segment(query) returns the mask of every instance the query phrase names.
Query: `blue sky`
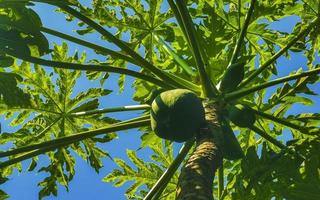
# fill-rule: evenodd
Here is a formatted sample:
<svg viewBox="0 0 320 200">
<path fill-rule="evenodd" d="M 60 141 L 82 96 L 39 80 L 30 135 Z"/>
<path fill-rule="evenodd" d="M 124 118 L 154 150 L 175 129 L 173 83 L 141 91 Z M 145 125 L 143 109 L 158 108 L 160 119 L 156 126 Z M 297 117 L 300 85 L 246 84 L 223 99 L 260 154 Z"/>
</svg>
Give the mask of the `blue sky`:
<svg viewBox="0 0 320 200">
<path fill-rule="evenodd" d="M 101 169 L 100 173 L 96 174 L 94 170 L 82 159 L 77 159 L 76 174 L 73 181 L 69 185 L 69 192 L 60 186 L 57 198 L 51 196 L 45 199 L 56 199 L 62 200 L 79 199 L 89 199 L 93 200 L 108 199 L 125 199 L 124 194 L 126 187 L 116 188 L 112 187 L 112 184 L 102 182 L 101 179 L 109 173 L 117 166 L 108 158 L 104 158 L 104 163 L 105 167 Z M 10 194 L 12 200 L 30 200 L 37 199 L 39 189 L 36 184 L 45 177 L 45 173 L 29 173 L 23 172 L 21 173 L 15 172 L 8 182 L 0 187 L 5 191 Z M 108 151 L 112 157 L 119 157 L 126 160 L 126 149 L 137 149 L 139 145 L 140 132 L 133 130 L 125 132 L 119 132 L 119 139 L 106 144 L 104 149 Z M 35 8 L 42 18 L 45 26 L 76 36 L 78 35 L 72 31 L 76 26 L 75 22 L 66 23 L 62 14 L 53 13 L 54 7 L 41 4 Z M 131 86 L 132 78 L 129 78 L 125 89 L 125 93 L 118 94 L 117 75 L 113 75 L 106 83 L 105 88 L 114 90 L 114 93 L 110 96 L 103 98 L 101 107 L 105 108 L 124 105 L 136 104 L 130 98 L 133 92 Z M 278 64 L 279 68 L 279 76 L 287 75 L 290 70 L 305 67 L 306 61 L 303 55 L 299 54 L 295 54 L 289 62 L 283 58 L 280 59 Z M 298 18 L 292 17 L 285 19 L 279 23 L 272 24 L 273 28 L 279 29 L 283 31 L 291 32 L 293 26 Z M 291 114 L 300 113 L 302 108 L 306 112 L 313 112 L 315 109 L 320 110 L 319 100 L 316 100 L 316 106 L 311 107 L 297 106 L 291 110 Z M 76 49 L 85 50 L 89 59 L 98 57 L 92 50 L 69 43 L 70 53 L 74 52 Z M 83 90 L 85 86 L 98 87 L 99 83 L 89 82 L 83 79 L 78 84 L 75 93 Z M 99 34 L 91 34 L 83 38 L 95 43 L 106 46 L 108 43 L 101 43 Z M 115 114 L 109 115 L 124 119 L 131 118 L 137 116 L 140 112 L 131 112 L 123 114 Z M 147 151 L 139 151 L 138 155 L 146 159 L 150 153 Z M 61 45 L 61 40 L 48 35 L 50 41 Z M 11 130 L 5 126 L 6 121 L 0 120 L 3 127 L 3 132 Z M 314 87 L 316 92 L 320 94 L 320 87 Z M 23 165 L 28 165 L 30 161 L 25 161 Z"/>
</svg>

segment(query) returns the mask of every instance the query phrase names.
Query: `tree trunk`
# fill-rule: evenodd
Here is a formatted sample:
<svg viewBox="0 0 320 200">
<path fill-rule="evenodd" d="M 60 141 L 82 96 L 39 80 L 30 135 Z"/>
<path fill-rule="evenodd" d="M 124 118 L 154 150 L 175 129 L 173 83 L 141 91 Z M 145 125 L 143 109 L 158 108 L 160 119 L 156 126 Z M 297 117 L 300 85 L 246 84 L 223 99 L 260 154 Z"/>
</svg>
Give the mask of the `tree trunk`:
<svg viewBox="0 0 320 200">
<path fill-rule="evenodd" d="M 223 157 L 221 149 L 219 148 L 219 144 L 221 140 L 221 129 L 218 112 L 217 110 L 217 106 L 213 105 L 204 104 L 205 109 L 206 113 L 206 119 L 207 123 L 206 127 L 202 128 L 197 137 L 196 148 L 182 169 L 179 179 L 176 194 L 176 200 L 213 200 L 213 182 L 216 170 L 218 169 L 222 162 Z"/>
</svg>

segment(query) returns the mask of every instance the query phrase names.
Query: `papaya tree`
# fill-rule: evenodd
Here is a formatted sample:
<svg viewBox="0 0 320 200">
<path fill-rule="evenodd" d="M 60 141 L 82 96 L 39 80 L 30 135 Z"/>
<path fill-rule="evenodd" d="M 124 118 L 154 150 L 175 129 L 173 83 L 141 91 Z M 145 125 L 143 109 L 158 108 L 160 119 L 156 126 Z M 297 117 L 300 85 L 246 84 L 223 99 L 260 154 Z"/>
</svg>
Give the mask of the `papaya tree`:
<svg viewBox="0 0 320 200">
<path fill-rule="evenodd" d="M 0 0 L 0 92 L 1 114 L 12 129 L 0 134 L 1 151 L 0 173 L 3 186 L 15 170 L 37 171 L 48 175 L 39 185 L 39 199 L 58 194 L 58 185 L 66 187 L 76 174 L 76 156 L 84 159 L 97 173 L 103 166 L 102 158 L 109 157 L 119 166 L 102 180 L 113 183 L 116 188 L 128 182 L 132 183 L 125 194 L 128 199 L 222 199 L 302 199 L 315 200 L 320 199 L 320 134 L 319 95 L 319 54 L 320 38 L 318 34 L 320 25 L 319 17 L 320 1 L 306 0 L 269 1 L 265 0 L 202 1 L 172 0 L 95 0 L 88 2 L 73 0 Z M 116 138 L 119 131 L 131 129 L 141 132 L 139 139 L 141 149 L 151 149 L 151 160 L 147 162 L 137 156 L 136 151 L 127 149 L 128 159 L 113 158 L 103 147 Z M 115 93 L 105 87 L 109 80 L 117 81 L 119 92 L 126 94 L 126 85 L 131 83 L 135 92 L 129 97 L 138 104 L 113 107 L 101 107 L 103 97 Z M 65 29 L 76 21 L 75 35 L 53 29 L 44 25 L 44 20 L 34 8 L 42 4 L 49 4 L 57 15 L 66 17 Z M 139 116 L 123 120 L 109 116 L 110 112 L 135 112 Z M 100 43 L 91 42 L 85 37 L 92 34 L 100 35 Z M 92 83 L 82 91 L 76 92 L 81 80 Z M 96 57 L 88 59 L 82 49 L 93 49 Z M 75 44 L 80 48 L 74 54 L 68 47 Z M 10 197 L 5 191 L 0 190 L 1 200 Z M 60 44 L 53 44 L 51 37 L 59 38 Z M 294 22 L 291 28 L 287 23 L 288 18 Z M 181 146 L 177 156 L 172 152 Z M 299 65 L 295 62 L 295 58 L 301 58 Z M 47 163 L 40 162 L 40 158 L 46 158 Z M 125 151 L 125 147 L 119 147 L 118 151 Z"/>
</svg>

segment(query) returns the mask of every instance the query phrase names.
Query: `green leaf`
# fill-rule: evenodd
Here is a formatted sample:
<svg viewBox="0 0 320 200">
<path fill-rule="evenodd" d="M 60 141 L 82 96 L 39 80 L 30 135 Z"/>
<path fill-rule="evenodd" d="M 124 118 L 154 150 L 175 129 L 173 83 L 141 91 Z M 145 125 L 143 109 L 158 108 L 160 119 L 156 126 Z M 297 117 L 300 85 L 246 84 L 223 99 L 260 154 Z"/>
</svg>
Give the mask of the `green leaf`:
<svg viewBox="0 0 320 200">
<path fill-rule="evenodd" d="M 9 195 L 2 190 L 0 190 L 0 199 L 3 199 L 4 200 L 10 197 Z"/>
<path fill-rule="evenodd" d="M 0 72 L 0 92 L 1 96 L 0 100 L 1 104 L 3 103 L 2 107 L 7 107 L 5 106 L 12 107 L 29 106 L 30 104 L 30 95 L 26 93 L 19 87 L 18 86 L 18 82 L 22 81 L 22 77 L 15 73 L 12 73 Z"/>
<path fill-rule="evenodd" d="M 126 194 L 127 198 L 139 197 L 139 191 L 143 185 L 150 189 L 162 174 L 165 169 L 171 164 L 173 160 L 173 156 L 172 145 L 166 146 L 162 146 L 160 142 L 152 147 L 153 153 L 151 157 L 152 160 L 158 163 L 162 163 L 159 165 L 153 162 L 146 162 L 137 157 L 136 152 L 131 150 L 127 150 L 127 154 L 130 161 L 134 164 L 135 169 L 129 165 L 124 161 L 120 159 L 115 159 L 116 164 L 121 168 L 119 169 L 115 169 L 102 180 L 108 182 L 113 182 L 115 187 L 119 187 L 126 183 L 126 182 L 133 181 L 133 184 L 127 189 Z M 169 183 L 168 186 L 164 192 L 163 196 L 169 199 L 174 197 L 175 187 L 177 180 L 177 173 Z M 143 189 L 140 193 L 142 193 Z"/>
<path fill-rule="evenodd" d="M 12 57 L 4 56 L 0 56 L 0 67 L 4 67 L 3 68 L 12 66 L 14 63 L 14 59 Z"/>
</svg>

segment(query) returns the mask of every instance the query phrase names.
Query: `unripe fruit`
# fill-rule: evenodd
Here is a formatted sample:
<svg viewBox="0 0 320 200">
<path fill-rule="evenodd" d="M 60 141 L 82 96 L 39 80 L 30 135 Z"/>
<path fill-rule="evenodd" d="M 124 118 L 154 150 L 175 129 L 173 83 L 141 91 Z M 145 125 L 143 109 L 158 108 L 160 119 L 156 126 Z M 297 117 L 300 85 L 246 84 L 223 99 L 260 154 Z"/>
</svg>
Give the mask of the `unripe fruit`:
<svg viewBox="0 0 320 200">
<path fill-rule="evenodd" d="M 156 97 L 152 103 L 151 114 L 151 127 L 155 134 L 164 139 L 179 142 L 183 142 L 188 140 L 194 137 L 196 133 L 201 127 L 205 122 L 205 113 L 202 104 L 201 100 L 192 92 L 188 90 L 184 89 L 175 89 L 173 90 L 165 91 Z"/>
<path fill-rule="evenodd" d="M 227 117 L 236 125 L 240 127 L 250 127 L 255 123 L 256 117 L 254 111 L 249 107 L 245 105 L 239 104 L 235 104 L 237 105 L 232 105 L 227 108 Z"/>
</svg>

